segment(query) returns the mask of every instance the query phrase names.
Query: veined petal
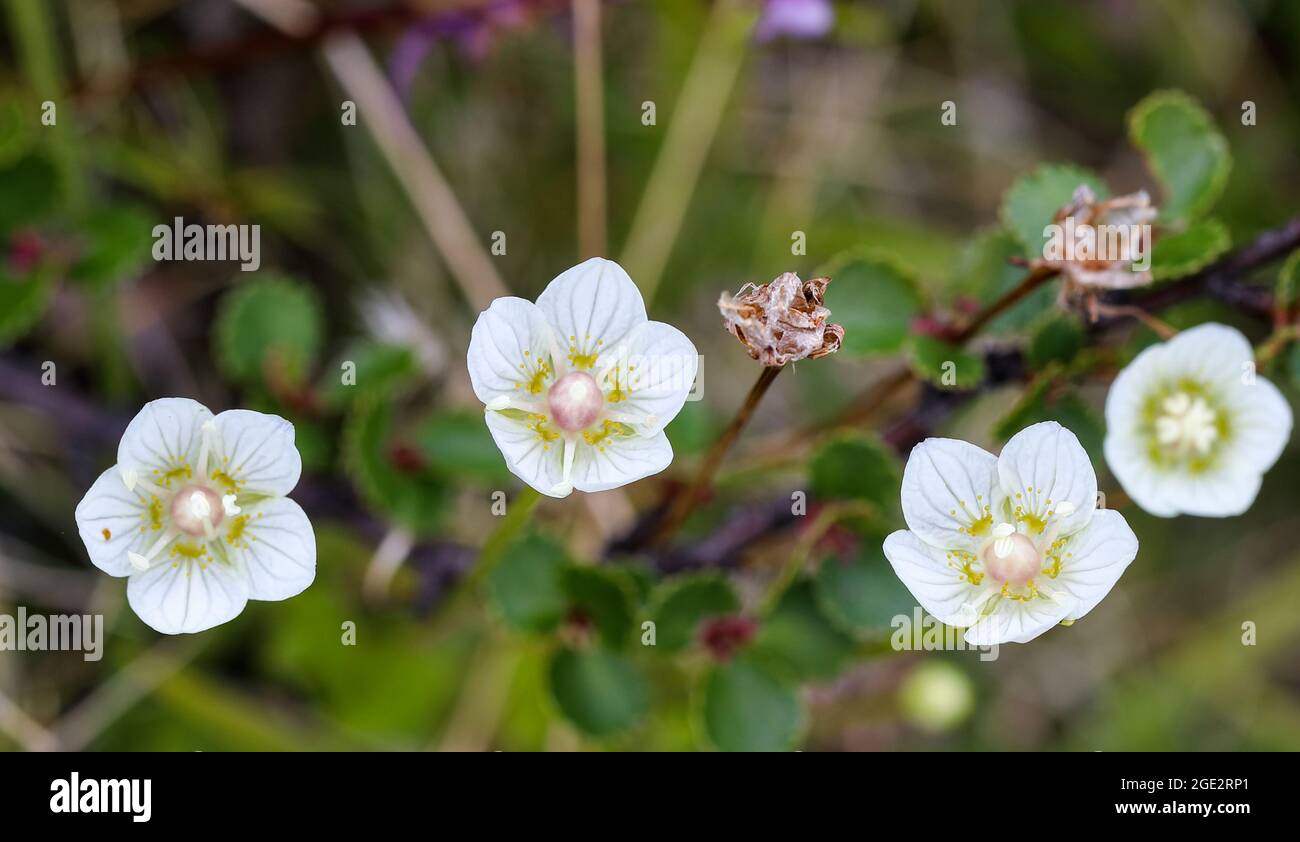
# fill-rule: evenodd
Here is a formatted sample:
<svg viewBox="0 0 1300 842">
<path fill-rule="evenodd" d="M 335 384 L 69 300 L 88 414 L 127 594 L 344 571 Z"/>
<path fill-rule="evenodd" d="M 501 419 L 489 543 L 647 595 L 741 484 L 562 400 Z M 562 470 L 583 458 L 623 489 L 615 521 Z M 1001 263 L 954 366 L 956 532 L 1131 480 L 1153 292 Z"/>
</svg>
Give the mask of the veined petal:
<svg viewBox="0 0 1300 842">
<path fill-rule="evenodd" d="M 1091 461 L 1074 433 L 1052 420 L 1025 428 L 1010 439 L 998 459 L 998 473 L 1001 487 L 1018 519 L 1024 522 L 1034 531 L 1042 533 L 1049 523 L 1061 534 L 1072 534 L 1088 523 L 1096 506 L 1097 480 Z"/>
<path fill-rule="evenodd" d="M 644 417 L 647 421 L 637 424 L 638 432 L 648 435 L 661 431 L 682 408 L 696 376 L 698 365 L 698 352 L 689 339 L 678 329 L 665 323 L 648 321 L 634 328 L 624 343 L 614 350 L 617 358 L 607 361 L 608 369 L 600 386 L 606 390 L 609 411 Z"/>
<path fill-rule="evenodd" d="M 552 491 L 563 482 L 563 458 L 564 442 L 558 431 L 543 417 L 526 416 L 514 417 L 514 410 L 506 410 L 513 415 L 495 411 L 485 411 L 485 419 L 492 437 L 505 458 L 507 466 L 511 472 L 536 490 L 549 496 L 556 496 Z"/>
<path fill-rule="evenodd" d="M 505 297 L 494 300 L 487 310 L 480 314 L 472 330 L 467 359 L 467 364 L 472 386 L 477 397 L 486 404 L 499 397 L 526 399 L 541 399 L 556 376 L 556 362 L 552 357 L 560 348 L 559 340 L 542 310 L 531 302 L 517 297 Z"/>
<path fill-rule="evenodd" d="M 1174 517 L 1180 513 L 1174 481 L 1182 482 L 1170 470 L 1160 468 L 1151 462 L 1142 439 L 1137 433 L 1123 433 L 1112 427 L 1107 433 L 1104 443 L 1104 451 L 1107 464 L 1122 488 L 1139 507 L 1148 513 L 1158 517 Z"/>
<path fill-rule="evenodd" d="M 976 446 L 960 440 L 930 437 L 913 448 L 905 467 L 901 488 L 901 499 L 904 518 L 910 530 L 931 546 L 946 549 L 962 549 L 974 552 L 987 537 L 993 524 L 992 509 L 997 491 L 997 458 Z"/>
<path fill-rule="evenodd" d="M 1068 618 L 1077 620 L 1090 612 L 1110 591 L 1137 554 L 1138 540 L 1122 515 L 1114 510 L 1098 510 L 1084 529 L 1068 537 L 1060 550 L 1061 564 L 1060 573 L 1050 581 L 1069 592 L 1076 602 Z"/>
<path fill-rule="evenodd" d="M 971 581 L 970 577 L 950 555 L 949 551 L 934 548 L 911 531 L 901 530 L 889 535 L 884 542 L 883 550 L 896 574 L 924 609 L 945 624 L 959 627 L 970 626 L 979 617 L 978 608 L 985 589 Z"/>
<path fill-rule="evenodd" d="M 1075 599 L 1067 593 L 1060 593 L 1054 598 L 1039 596 L 1025 601 L 1001 597 L 992 610 L 966 631 L 964 638 L 968 644 L 978 646 L 988 646 L 1011 642 L 1026 643 L 1042 634 L 1068 617 L 1075 608 Z"/>
<path fill-rule="evenodd" d="M 258 600 L 283 600 L 301 593 L 313 582 L 316 570 L 316 547 L 313 529 L 308 517 L 295 501 L 282 497 L 274 497 L 256 503 L 222 525 L 222 542 L 234 566 L 245 571 L 249 582 L 248 598 Z"/>
<path fill-rule="evenodd" d="M 618 263 L 602 258 L 591 258 L 563 272 L 552 281 L 537 299 L 537 304 L 558 333 L 558 340 L 572 367 L 580 370 L 599 369 L 603 355 L 611 352 L 628 338 L 632 330 L 647 320 L 643 299 L 634 282 Z"/>
<path fill-rule="evenodd" d="M 161 529 L 161 503 L 153 504 L 151 496 L 138 489 L 134 492 L 128 492 L 116 465 L 102 472 L 75 509 L 75 518 L 80 536 L 94 565 L 111 576 L 124 577 L 136 572 L 128 560 L 128 552 L 143 553 L 157 538 Z M 158 521 L 155 527 L 154 518 L 156 512 Z"/>
<path fill-rule="evenodd" d="M 1225 394 L 1225 410 L 1229 416 L 1229 430 L 1225 460 L 1237 466 L 1264 472 L 1271 468 L 1281 455 L 1289 439 L 1293 426 L 1293 414 L 1290 406 L 1276 386 L 1260 376 L 1248 383 L 1239 382 Z"/>
<path fill-rule="evenodd" d="M 236 409 L 219 413 L 214 420 L 217 434 L 208 467 L 209 476 L 215 476 L 230 493 L 284 496 L 296 486 L 301 474 L 301 457 L 295 445 L 295 431 L 292 423 L 278 416 L 248 410 Z"/>
<path fill-rule="evenodd" d="M 196 401 L 186 398 L 166 398 L 153 401 L 145 405 L 129 424 L 119 444 L 117 457 L 118 467 L 126 477 L 132 475 L 157 483 L 170 481 L 167 477 L 172 473 L 192 468 L 199 451 L 202 425 L 214 417 L 208 409 Z"/>
<path fill-rule="evenodd" d="M 594 443 L 583 440 L 577 446 L 574 462 L 572 480 L 576 489 L 586 492 L 595 492 L 609 490 L 661 472 L 671 463 L 674 454 L 666 436 L 662 431 L 651 436 L 621 435 L 603 430 L 591 437 Z"/>
<path fill-rule="evenodd" d="M 1255 501 L 1262 484 L 1263 473 L 1247 466 L 1235 465 L 1226 460 L 1221 460 L 1214 467 L 1198 473 L 1183 471 L 1167 471 L 1161 477 L 1163 496 L 1177 513 L 1205 517 L 1231 517 L 1245 513 Z"/>
<path fill-rule="evenodd" d="M 175 634 L 200 632 L 231 620 L 243 610 L 248 598 L 248 580 L 245 572 L 233 565 L 218 561 L 177 560 L 162 560 L 146 571 L 133 574 L 128 581 L 127 596 L 129 605 L 144 623 L 160 633 Z"/>
<path fill-rule="evenodd" d="M 1239 330 L 1217 323 L 1204 323 L 1180 332 L 1161 346 L 1166 362 L 1166 369 L 1176 369 L 1184 377 L 1200 383 L 1230 386 L 1241 383 L 1247 365 L 1254 362 L 1254 350 L 1249 341 Z"/>
</svg>

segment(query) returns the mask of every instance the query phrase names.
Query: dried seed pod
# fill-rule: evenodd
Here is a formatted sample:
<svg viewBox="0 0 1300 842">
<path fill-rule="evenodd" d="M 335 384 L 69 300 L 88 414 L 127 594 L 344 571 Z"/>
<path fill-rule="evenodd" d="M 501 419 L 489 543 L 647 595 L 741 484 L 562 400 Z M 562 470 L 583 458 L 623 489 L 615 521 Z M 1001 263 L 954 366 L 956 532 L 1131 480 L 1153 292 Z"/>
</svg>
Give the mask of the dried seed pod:
<svg viewBox="0 0 1300 842">
<path fill-rule="evenodd" d="M 794 273 L 785 273 L 766 285 L 745 284 L 736 296 L 724 292 L 717 303 L 726 327 L 747 349 L 751 357 L 766 366 L 779 367 L 789 362 L 825 356 L 838 350 L 845 335 L 841 325 L 826 323 L 831 311 L 824 305 L 825 289 L 832 279 L 823 277 L 803 281 Z"/>
</svg>

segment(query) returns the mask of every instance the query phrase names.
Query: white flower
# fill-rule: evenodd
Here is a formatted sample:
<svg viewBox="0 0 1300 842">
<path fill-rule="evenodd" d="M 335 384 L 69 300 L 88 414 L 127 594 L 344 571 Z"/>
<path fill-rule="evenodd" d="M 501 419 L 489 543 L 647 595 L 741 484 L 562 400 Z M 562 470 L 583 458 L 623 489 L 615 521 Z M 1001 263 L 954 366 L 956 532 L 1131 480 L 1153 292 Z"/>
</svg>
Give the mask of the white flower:
<svg viewBox="0 0 1300 842">
<path fill-rule="evenodd" d="M 165 634 L 198 632 L 231 620 L 243 610 L 247 600 L 283 600 L 303 591 L 315 577 L 316 549 L 312 525 L 298 504 L 284 496 L 297 484 L 302 469 L 292 424 L 279 417 L 246 410 L 229 410 L 214 417 L 206 407 L 188 398 L 168 398 L 147 403 L 130 423 L 119 444 L 116 465 L 102 473 L 76 508 L 75 519 L 93 564 L 113 577 L 129 577 L 127 595 L 130 606 L 147 625 Z"/>
<path fill-rule="evenodd" d="M 1277 461 L 1290 435 L 1293 419 L 1291 408 L 1274 385 L 1255 375 L 1253 348 L 1240 331 L 1211 322 L 1183 331 L 1171 340 L 1145 349 L 1117 376 L 1107 396 L 1105 454 L 1110 469 L 1134 502 L 1151 514 L 1164 517 L 1187 514 L 1211 517 L 1233 516 L 1247 511 L 1257 495 L 1265 472 Z"/>
<path fill-rule="evenodd" d="M 966 627 L 965 640 L 974 646 L 1030 641 L 1058 623 L 1070 623 L 1086 615 L 1107 594 L 1137 553 L 1138 541 L 1120 513 L 1096 508 L 1096 477 L 1092 466 L 1074 434 L 1053 421 L 1030 426 L 1012 437 L 998 457 L 960 440 L 931 438 L 912 449 L 902 481 L 902 513 L 909 528 L 889 535 L 883 549 L 897 575 L 928 612 L 947 625 Z"/>
<path fill-rule="evenodd" d="M 613 261 L 593 257 L 556 277 L 534 303 L 513 296 L 495 300 L 474 325 L 468 352 L 468 367 L 475 395 L 486 404 L 486 424 L 512 472 L 539 492 L 555 497 L 565 497 L 574 489 L 590 492 L 612 489 L 659 472 L 671 464 L 672 450 L 663 429 L 682 408 L 698 368 L 697 352 L 688 338 L 671 325 L 648 321 L 642 297 L 627 273 Z"/>
</svg>

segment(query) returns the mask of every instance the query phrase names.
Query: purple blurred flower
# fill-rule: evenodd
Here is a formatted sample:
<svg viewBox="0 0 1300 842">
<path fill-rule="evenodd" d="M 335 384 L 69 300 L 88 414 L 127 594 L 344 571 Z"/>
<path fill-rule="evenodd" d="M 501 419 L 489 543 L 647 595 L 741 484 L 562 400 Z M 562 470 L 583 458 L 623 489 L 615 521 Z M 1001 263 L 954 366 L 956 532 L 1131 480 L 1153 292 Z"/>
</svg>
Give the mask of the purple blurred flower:
<svg viewBox="0 0 1300 842">
<path fill-rule="evenodd" d="M 762 13 L 755 30 L 755 38 L 762 43 L 782 37 L 794 39 L 815 39 L 825 36 L 832 28 L 834 21 L 834 10 L 831 0 L 766 0 Z"/>
<path fill-rule="evenodd" d="M 472 60 L 481 60 L 487 55 L 497 34 L 502 31 L 522 27 L 528 21 L 528 10 L 522 0 L 498 0 L 477 9 L 440 14 L 428 17 L 407 28 L 398 39 L 389 58 L 389 71 L 393 84 L 404 100 L 408 97 L 410 89 L 421 66 L 438 41 L 452 41 L 458 45 L 463 55 Z"/>
</svg>

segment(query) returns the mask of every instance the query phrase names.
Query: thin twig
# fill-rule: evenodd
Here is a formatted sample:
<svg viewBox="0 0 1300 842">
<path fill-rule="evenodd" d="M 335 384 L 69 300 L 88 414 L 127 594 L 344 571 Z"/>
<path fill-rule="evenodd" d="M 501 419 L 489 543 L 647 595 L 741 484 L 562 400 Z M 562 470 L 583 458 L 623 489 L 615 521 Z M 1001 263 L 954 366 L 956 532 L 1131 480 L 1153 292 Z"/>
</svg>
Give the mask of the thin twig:
<svg viewBox="0 0 1300 842">
<path fill-rule="evenodd" d="M 1016 286 L 1002 295 L 990 305 L 984 308 L 952 336 L 952 344 L 963 345 L 977 334 L 994 319 L 1012 307 L 1058 274 L 1058 270 L 1041 266 L 1032 268 Z"/>
<path fill-rule="evenodd" d="M 0 730 L 7 734 L 27 751 L 56 751 L 60 749 L 60 744 L 56 736 L 27 714 L 4 693 L 0 691 Z"/>
<path fill-rule="evenodd" d="M 666 516 L 657 531 L 656 542 L 662 543 L 672 536 L 685 521 L 694 505 L 698 503 L 712 485 L 713 479 L 724 457 L 747 423 L 782 367 L 765 366 L 745 400 L 728 426 L 711 447 L 691 484 L 685 492 L 677 496 L 670 505 Z"/>
</svg>

